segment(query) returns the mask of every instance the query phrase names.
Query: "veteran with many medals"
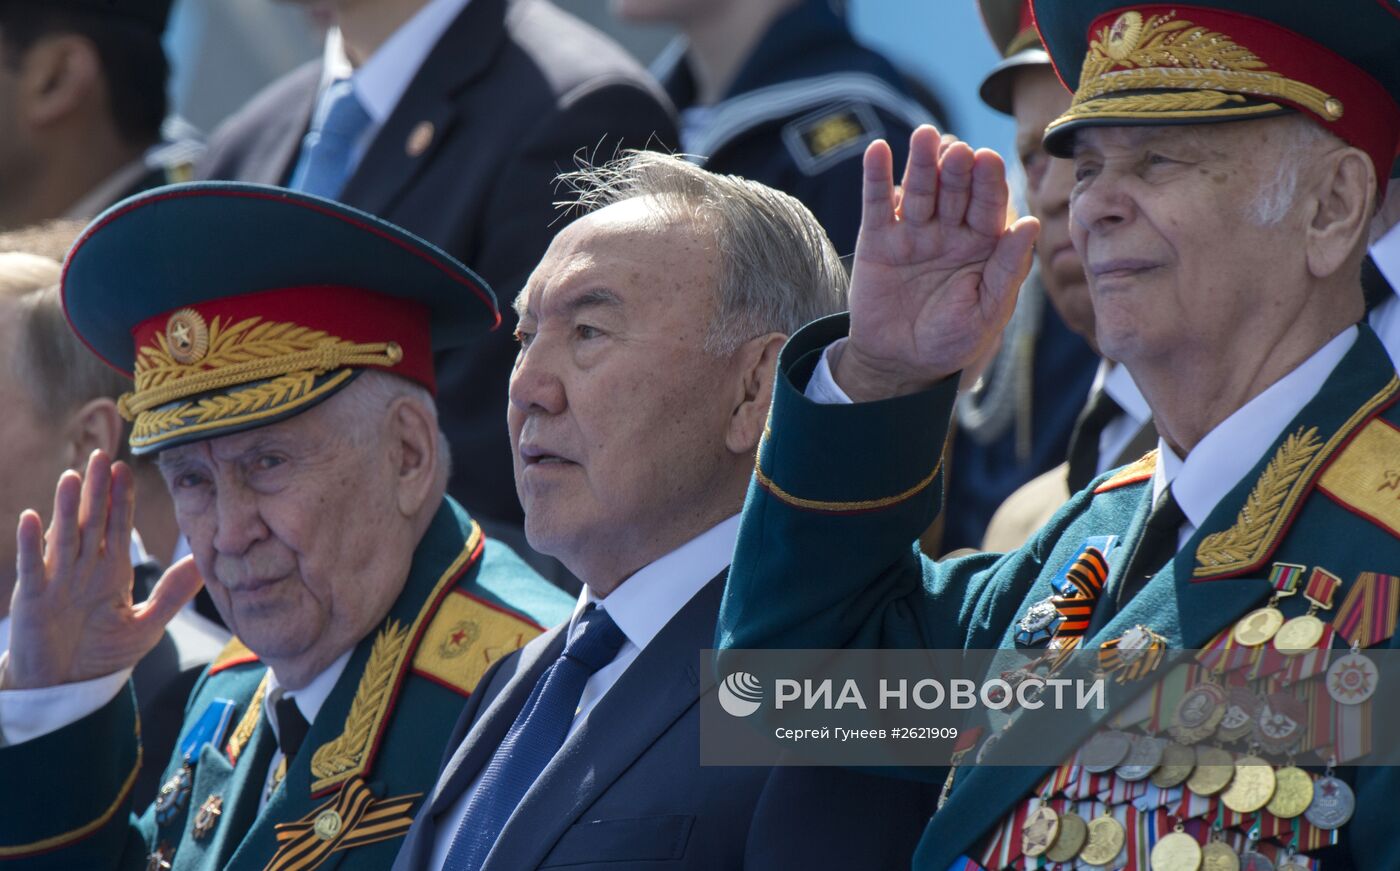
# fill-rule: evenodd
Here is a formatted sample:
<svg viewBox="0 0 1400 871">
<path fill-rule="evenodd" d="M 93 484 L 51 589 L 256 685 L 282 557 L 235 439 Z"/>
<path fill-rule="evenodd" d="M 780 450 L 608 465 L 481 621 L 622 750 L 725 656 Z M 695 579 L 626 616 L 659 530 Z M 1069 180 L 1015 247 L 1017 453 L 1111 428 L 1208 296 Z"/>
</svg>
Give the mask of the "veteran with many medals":
<svg viewBox="0 0 1400 871">
<path fill-rule="evenodd" d="M 1396 768 L 1366 764 L 1386 752 L 1376 704 L 1395 695 L 1373 648 L 1395 648 L 1400 595 L 1400 378 L 1363 316 L 1360 270 L 1368 223 L 1400 144 L 1400 7 L 1387 0 L 1231 0 L 1135 5 L 1116 0 L 1035 0 L 1037 26 L 1073 104 L 1046 129 L 1047 149 L 1076 163 L 1070 232 L 1088 273 L 1101 348 L 1127 367 L 1147 398 L 1163 438 L 1141 461 L 1095 478 L 1018 551 L 932 563 L 910 545 L 941 508 L 941 448 L 960 370 L 980 355 L 1004 325 L 1032 253 L 1034 220 L 1005 225 L 1006 186 L 998 156 L 919 130 L 899 189 L 888 149 L 877 143 L 866 154 L 866 191 L 848 315 L 810 324 L 787 345 L 720 618 L 717 646 L 728 648 L 980 648 L 1022 652 L 1040 679 L 1077 653 L 1091 658 L 1118 706 L 1092 729 L 1056 731 L 1025 709 L 963 737 L 945 780 L 944 802 L 928 824 L 914 863 L 917 869 L 1090 868 L 1326 870 L 1400 868 L 1394 811 Z M 1053 757 L 1040 765 L 995 766 L 1010 743 L 1031 739 Z"/>
<path fill-rule="evenodd" d="M 158 189 L 120 204 L 95 221 L 73 247 L 63 279 L 63 300 L 73 329 L 96 354 L 136 382 L 120 402 L 134 454 L 155 454 L 194 554 L 168 571 L 146 602 L 133 605 L 127 556 L 133 500 L 131 470 L 95 452 L 82 476 L 69 471 L 59 482 L 47 537 L 35 512 L 22 514 L 10 650 L 0 670 L 0 863 L 21 868 L 387 868 L 437 772 L 442 748 L 467 696 L 491 663 L 567 616 L 572 602 L 493 540 L 445 493 L 449 462 L 436 420 L 431 354 L 478 336 L 500 322 L 494 295 L 475 275 L 431 245 L 373 216 L 316 197 L 250 184 L 189 184 Z M 199 588 L 201 578 L 236 638 L 195 685 L 159 797 L 150 808 L 130 808 L 129 792 L 141 759 L 140 730 L 127 680 L 132 666 L 158 639 L 165 623 Z"/>
</svg>

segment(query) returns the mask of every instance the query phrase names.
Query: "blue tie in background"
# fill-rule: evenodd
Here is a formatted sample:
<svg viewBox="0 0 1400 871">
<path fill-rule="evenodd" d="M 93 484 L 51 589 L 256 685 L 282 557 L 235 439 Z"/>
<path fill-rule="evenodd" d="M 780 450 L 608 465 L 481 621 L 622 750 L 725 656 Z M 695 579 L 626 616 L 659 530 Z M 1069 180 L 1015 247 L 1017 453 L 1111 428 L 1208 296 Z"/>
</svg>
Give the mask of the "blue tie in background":
<svg viewBox="0 0 1400 871">
<path fill-rule="evenodd" d="M 351 156 L 360 137 L 372 122 L 371 118 L 355 94 L 351 79 L 336 81 L 327 89 L 310 130 L 303 139 L 300 155 L 289 185 L 293 189 L 333 199 L 339 195 L 352 170 Z"/>
<path fill-rule="evenodd" d="M 613 660 L 626 638 L 607 613 L 590 603 L 578 620 L 563 653 L 542 675 L 503 740 L 486 767 L 477 788 L 469 800 L 463 821 L 454 835 L 443 867 L 444 871 L 479 871 L 512 813 L 566 739 L 586 683 L 590 676 Z"/>
</svg>

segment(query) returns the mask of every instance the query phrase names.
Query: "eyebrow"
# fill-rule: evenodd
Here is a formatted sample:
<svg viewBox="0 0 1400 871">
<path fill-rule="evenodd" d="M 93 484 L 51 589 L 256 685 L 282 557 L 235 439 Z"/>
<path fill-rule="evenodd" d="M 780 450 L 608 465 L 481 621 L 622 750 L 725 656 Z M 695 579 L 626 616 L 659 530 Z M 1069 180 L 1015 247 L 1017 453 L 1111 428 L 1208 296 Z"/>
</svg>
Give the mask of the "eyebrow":
<svg viewBox="0 0 1400 871">
<path fill-rule="evenodd" d="M 561 306 L 562 314 L 573 315 L 584 309 L 603 307 L 620 308 L 623 304 L 622 300 L 614 291 L 604 288 L 593 288 L 582 292 L 571 298 Z M 523 294 L 518 295 L 513 304 L 518 317 L 523 318 L 527 315 L 527 308 L 522 304 Z"/>
</svg>

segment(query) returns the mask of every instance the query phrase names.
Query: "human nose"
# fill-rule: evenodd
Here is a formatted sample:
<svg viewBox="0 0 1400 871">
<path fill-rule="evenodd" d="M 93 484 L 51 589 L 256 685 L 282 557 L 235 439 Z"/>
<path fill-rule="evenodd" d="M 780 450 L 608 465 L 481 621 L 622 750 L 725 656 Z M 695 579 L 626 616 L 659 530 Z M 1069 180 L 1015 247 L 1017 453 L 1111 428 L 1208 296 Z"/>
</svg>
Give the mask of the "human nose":
<svg viewBox="0 0 1400 871">
<path fill-rule="evenodd" d="M 1102 234 L 1131 219 L 1133 212 L 1132 202 L 1125 189 L 1125 181 L 1119 173 L 1108 168 L 1101 168 L 1085 179 L 1077 182 L 1069 199 L 1071 230 L 1074 235 Z"/>
<path fill-rule="evenodd" d="M 560 414 L 567 405 L 563 384 L 558 373 L 558 365 L 549 346 L 537 336 L 530 344 L 520 349 L 510 380 L 508 392 L 510 403 L 515 411 L 525 414 Z"/>
<path fill-rule="evenodd" d="M 216 552 L 227 555 L 236 555 L 244 553 L 255 544 L 268 536 L 269 532 L 258 510 L 256 495 L 243 484 L 223 482 L 214 495 L 214 508 L 217 527 L 213 542 Z"/>
</svg>

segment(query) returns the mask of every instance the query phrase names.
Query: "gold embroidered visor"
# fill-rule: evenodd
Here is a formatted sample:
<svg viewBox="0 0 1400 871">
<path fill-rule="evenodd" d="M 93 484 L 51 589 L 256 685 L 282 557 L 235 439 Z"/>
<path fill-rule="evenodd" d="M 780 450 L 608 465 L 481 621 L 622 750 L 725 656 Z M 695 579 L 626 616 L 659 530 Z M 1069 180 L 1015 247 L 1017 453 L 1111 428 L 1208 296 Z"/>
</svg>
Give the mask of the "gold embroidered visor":
<svg viewBox="0 0 1400 871">
<path fill-rule="evenodd" d="M 433 389 L 427 310 L 420 304 L 344 287 L 312 287 L 280 290 L 204 302 L 145 320 L 134 331 L 137 350 L 134 368 L 134 390 L 119 397 L 118 409 L 132 425 L 130 446 L 136 455 L 215 435 L 223 435 L 282 420 L 316 404 L 348 385 L 360 369 L 367 367 L 393 372 Z"/>
<path fill-rule="evenodd" d="M 133 389 L 119 398 L 119 411 L 133 425 L 129 443 L 136 455 L 271 424 L 308 409 L 345 388 L 368 367 L 385 371 L 434 390 L 434 354 L 463 346 L 499 325 L 501 317 L 491 290 L 467 268 L 431 244 L 394 225 L 340 203 L 280 188 L 227 182 L 201 182 L 157 188 L 121 202 L 93 221 L 74 245 L 63 268 L 62 295 L 65 312 L 75 333 L 100 359 L 134 380 Z"/>
<path fill-rule="evenodd" d="M 1294 111 L 1304 111 L 1342 139 L 1370 154 L 1382 185 L 1400 139 L 1400 105 L 1382 82 L 1337 49 L 1313 38 L 1332 38 L 1331 28 L 1300 32 L 1269 18 L 1296 4 L 1226 3 L 1215 5 L 1150 5 L 1114 8 L 1092 19 L 1087 34 L 1087 50 L 1072 59 L 1068 53 L 1085 44 L 1083 33 L 1068 38 L 1071 14 L 1044 0 L 1036 0 L 1035 13 L 1058 73 L 1074 92 L 1071 107 L 1046 128 L 1045 145 L 1053 155 L 1071 157 L 1075 130 L 1088 126 L 1191 124 L 1270 117 Z M 1380 10 L 1379 25 L 1390 27 L 1392 50 L 1400 36 L 1400 20 Z M 1346 17 L 1346 12 L 1317 4 L 1317 19 Z M 1224 7 L 1243 7 L 1255 15 Z M 1371 46 L 1359 46 L 1369 57 Z"/>
</svg>

